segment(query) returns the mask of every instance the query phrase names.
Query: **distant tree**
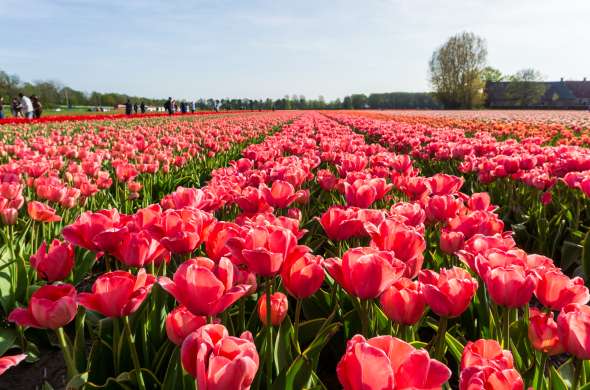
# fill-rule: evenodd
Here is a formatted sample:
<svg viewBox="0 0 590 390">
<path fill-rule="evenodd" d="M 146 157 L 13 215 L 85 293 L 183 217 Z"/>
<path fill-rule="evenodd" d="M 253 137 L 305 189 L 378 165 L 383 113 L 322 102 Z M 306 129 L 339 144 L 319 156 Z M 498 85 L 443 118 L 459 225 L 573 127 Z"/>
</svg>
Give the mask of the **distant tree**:
<svg viewBox="0 0 590 390">
<path fill-rule="evenodd" d="M 350 96 L 345 96 L 342 102 L 342 108 L 347 109 L 353 109 L 352 100 Z"/>
<path fill-rule="evenodd" d="M 531 68 L 527 68 L 519 71 L 509 77 L 509 83 L 506 89 L 506 94 L 508 98 L 514 100 L 516 105 L 523 106 L 528 106 L 538 104 L 541 98 L 546 92 L 546 86 L 540 81 L 544 81 L 544 76 L 537 70 Z"/>
<path fill-rule="evenodd" d="M 366 107 L 368 102 L 368 97 L 364 94 L 355 94 L 351 95 L 351 103 L 353 108 L 356 109 L 362 109 Z"/>
<path fill-rule="evenodd" d="M 481 78 L 484 83 L 489 82 L 497 82 L 501 81 L 505 78 L 504 77 L 501 71 L 497 69 L 490 66 L 486 66 L 481 72 Z"/>
<path fill-rule="evenodd" d="M 437 97 L 446 108 L 471 108 L 480 104 L 482 98 L 483 84 L 481 80 L 481 73 L 485 66 L 487 57 L 487 50 L 485 40 L 469 32 L 464 32 L 452 37 L 438 49 L 433 52 L 429 65 L 430 81 Z"/>
</svg>

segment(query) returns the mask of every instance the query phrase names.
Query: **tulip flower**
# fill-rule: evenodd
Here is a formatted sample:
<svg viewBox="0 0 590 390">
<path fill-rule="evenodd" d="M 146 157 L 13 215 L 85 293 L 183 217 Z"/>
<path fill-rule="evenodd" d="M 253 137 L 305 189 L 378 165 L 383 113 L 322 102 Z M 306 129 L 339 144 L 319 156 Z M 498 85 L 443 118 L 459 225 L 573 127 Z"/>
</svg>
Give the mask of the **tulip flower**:
<svg viewBox="0 0 590 390">
<path fill-rule="evenodd" d="M 266 201 L 270 206 L 278 208 L 286 208 L 288 207 L 299 198 L 303 196 L 303 192 L 296 192 L 292 184 L 288 182 L 280 180 L 276 180 L 272 182 L 271 188 L 269 188 L 265 185 L 261 185 L 260 190 Z"/>
<path fill-rule="evenodd" d="M 80 215 L 74 223 L 65 227 L 62 232 L 63 236 L 65 240 L 77 246 L 96 252 L 107 249 L 99 245 L 95 244 L 94 239 L 99 235 L 117 228 L 121 227 L 120 216 L 117 210 L 100 210 L 96 212 L 87 211 Z"/>
<path fill-rule="evenodd" d="M 464 178 L 445 174 L 437 173 L 428 179 L 433 195 L 449 195 L 457 193 L 462 186 L 464 182 Z"/>
<path fill-rule="evenodd" d="M 167 315 L 165 323 L 166 331 L 168 337 L 170 341 L 177 345 L 181 345 L 185 338 L 191 333 L 195 331 L 202 326 L 206 324 L 207 320 L 205 316 L 197 316 L 193 314 L 184 306 L 178 306 Z"/>
<path fill-rule="evenodd" d="M 535 308 L 529 308 L 529 319 L 528 338 L 534 348 L 550 356 L 559 354 L 564 352 L 563 346 L 560 341 L 558 333 L 558 327 L 553 317 L 553 313 L 545 313 Z"/>
<path fill-rule="evenodd" d="M 14 355 L 8 356 L 8 355 L 1 357 L 0 358 L 0 376 L 10 368 L 15 366 L 19 364 L 21 362 L 26 359 L 27 355 L 25 354 L 17 354 L 19 355 Z"/>
<path fill-rule="evenodd" d="M 382 251 L 393 251 L 395 257 L 404 263 L 406 268 L 404 275 L 409 278 L 414 278 L 421 270 L 424 258 L 423 253 L 426 247 L 426 243 L 424 237 L 415 228 L 407 226 L 402 223 L 390 219 L 386 219 L 377 226 L 369 223 L 365 223 L 365 227 L 371 238 L 371 246 L 377 248 Z"/>
<path fill-rule="evenodd" d="M 63 327 L 74 319 L 77 312 L 76 295 L 76 290 L 71 284 L 62 284 L 60 285 L 49 285 L 43 286 L 33 293 L 31 297 L 27 308 L 18 308 L 13 310 L 8 316 L 8 320 L 22 326 L 44 329 L 57 329 Z"/>
<path fill-rule="evenodd" d="M 322 266 L 324 259 L 320 256 L 315 256 L 309 253 L 307 253 L 302 256 L 298 257 L 293 256 L 287 259 L 281 270 L 281 278 L 286 290 L 293 296 L 298 299 L 304 299 L 314 294 L 321 286 L 324 280 L 325 273 Z"/>
<path fill-rule="evenodd" d="M 451 231 L 443 229 L 440 236 L 440 247 L 441 251 L 448 254 L 452 254 L 459 250 L 463 247 L 464 241 L 464 234 L 460 232 Z"/>
<path fill-rule="evenodd" d="M 224 390 L 228 389 L 243 390 L 249 390 L 258 369 L 259 359 L 252 336 L 249 332 L 244 332 L 239 338 L 230 336 L 223 325 L 214 325 L 210 324 L 202 327 L 188 336 L 181 345 L 181 361 L 185 370 L 196 379 L 196 385 L 199 390 Z"/>
<path fill-rule="evenodd" d="M 59 281 L 65 279 L 70 273 L 74 265 L 74 248 L 70 243 L 64 242 L 54 239 L 47 250 L 47 245 L 44 241 L 36 253 L 30 257 L 30 263 L 32 268 L 36 270 L 39 277 L 50 282 Z"/>
<path fill-rule="evenodd" d="M 162 213 L 159 222 L 150 227 L 150 231 L 154 237 L 158 239 L 161 244 L 172 253 L 180 253 L 184 254 L 193 252 L 201 243 L 204 237 L 204 231 L 213 221 L 213 217 L 209 214 L 197 209 L 190 209 L 186 208 L 178 210 L 167 210 Z"/>
<path fill-rule="evenodd" d="M 280 292 L 276 292 L 271 295 L 270 302 L 271 310 L 270 317 L 272 326 L 278 326 L 282 323 L 286 316 L 288 312 L 288 301 L 286 295 Z M 258 301 L 257 308 L 260 321 L 262 322 L 264 326 L 268 326 L 267 319 L 267 315 L 266 294 L 262 294 Z"/>
<path fill-rule="evenodd" d="M 389 336 L 380 336 L 368 340 L 360 335 L 356 335 L 348 341 L 346 351 L 337 366 L 336 370 L 339 381 L 345 390 L 377 390 L 402 389 L 441 389 L 443 384 L 450 378 L 451 372 L 445 365 L 438 361 L 430 358 L 426 351 L 416 349 L 409 344 L 399 339 Z"/>
<path fill-rule="evenodd" d="M 56 222 L 61 221 L 61 217 L 56 214 L 56 210 L 43 203 L 36 201 L 30 201 L 27 206 L 27 210 L 29 215 L 33 220 L 43 222 Z"/>
<path fill-rule="evenodd" d="M 78 294 L 78 303 L 89 310 L 95 311 L 107 317 L 125 317 L 135 312 L 143 302 L 149 293 L 155 280 L 154 276 L 146 273 L 144 269 L 140 269 L 136 277 L 129 272 L 121 271 L 108 272 L 99 276 L 93 284 L 91 293 L 82 293 Z"/>
<path fill-rule="evenodd" d="M 14 208 L 6 208 L 1 210 L 0 211 L 0 221 L 5 225 L 12 225 L 16 224 L 18 217 L 18 210 Z"/>
<path fill-rule="evenodd" d="M 152 237 L 150 233 L 144 229 L 138 232 L 127 232 L 123 234 L 121 240 L 113 254 L 116 258 L 129 267 L 142 267 L 148 264 L 152 263 L 168 254 L 169 255 L 165 247 Z"/>
<path fill-rule="evenodd" d="M 374 248 L 368 247 L 360 247 L 350 249 L 345 252 L 342 259 L 336 258 L 325 259 L 324 265 L 332 277 L 351 295 L 364 299 L 373 299 L 379 296 L 396 281 L 402 276 L 405 269 L 404 263 L 397 259 L 391 251 L 380 251 Z"/>
<path fill-rule="evenodd" d="M 481 367 L 493 367 L 501 370 L 505 369 L 509 369 L 514 367 L 513 357 L 511 352 L 507 350 L 502 350 L 500 345 L 496 340 L 486 339 L 481 339 L 474 342 L 468 342 L 463 350 L 460 368 L 462 372 L 465 368 L 474 366 Z"/>
<path fill-rule="evenodd" d="M 589 289 L 584 285 L 584 281 L 579 277 L 570 278 L 562 273 L 559 269 L 545 271 L 541 276 L 537 284 L 535 295 L 540 302 L 545 306 L 553 310 L 560 310 L 568 304 L 573 303 L 586 304 L 590 299 Z"/>
<path fill-rule="evenodd" d="M 514 390 L 524 390 L 524 383 L 522 378 L 518 372 L 514 369 L 500 369 L 489 366 L 471 366 L 461 371 L 459 386 L 459 390 L 486 390 L 491 389 Z"/>
<path fill-rule="evenodd" d="M 441 269 L 439 273 L 429 270 L 422 270 L 419 276 L 419 280 L 423 285 L 422 289 L 426 302 L 435 313 L 442 317 L 456 317 L 462 314 L 468 307 L 477 289 L 478 285 L 477 281 L 465 270 L 457 267 L 449 269 Z"/>
<path fill-rule="evenodd" d="M 504 267 L 498 267 L 489 269 L 483 278 L 485 283 L 486 288 L 489 293 L 492 300 L 498 305 L 510 308 L 518 308 L 523 306 L 529 302 L 536 287 L 536 281 L 533 275 L 525 271 L 521 266 L 511 266 Z"/>
<path fill-rule="evenodd" d="M 195 315 L 213 316 L 222 312 L 246 294 L 251 286 L 245 284 L 235 285 L 234 266 L 227 258 L 221 258 L 217 264 L 208 258 L 200 257 L 198 258 L 190 259 L 180 265 L 174 274 L 172 280 L 165 276 L 158 278 L 158 283 L 179 302 Z"/>
<path fill-rule="evenodd" d="M 590 306 L 577 303 L 571 303 L 562 308 L 557 320 L 558 332 L 560 340 L 566 352 L 571 354 L 581 360 L 586 360 L 590 359 Z"/>
<path fill-rule="evenodd" d="M 384 291 L 380 298 L 380 303 L 384 313 L 393 321 L 405 325 L 412 325 L 418 322 L 424 313 L 425 301 L 421 289 L 420 283 L 406 278 L 401 278 L 390 287 Z"/>
<path fill-rule="evenodd" d="M 207 236 L 205 240 L 205 247 L 208 257 L 215 261 L 219 260 L 222 257 L 231 255 L 231 250 L 226 244 L 230 238 L 239 236 L 240 232 L 239 226 L 233 223 L 220 221 L 215 223 L 213 227 L 207 232 Z"/>
<path fill-rule="evenodd" d="M 327 211 L 322 214 L 319 220 L 326 234 L 331 240 L 338 241 L 345 240 L 352 237 L 362 235 L 364 231 L 363 222 L 357 218 L 356 212 L 352 209 L 346 209 L 339 207 L 330 207 Z"/>
</svg>

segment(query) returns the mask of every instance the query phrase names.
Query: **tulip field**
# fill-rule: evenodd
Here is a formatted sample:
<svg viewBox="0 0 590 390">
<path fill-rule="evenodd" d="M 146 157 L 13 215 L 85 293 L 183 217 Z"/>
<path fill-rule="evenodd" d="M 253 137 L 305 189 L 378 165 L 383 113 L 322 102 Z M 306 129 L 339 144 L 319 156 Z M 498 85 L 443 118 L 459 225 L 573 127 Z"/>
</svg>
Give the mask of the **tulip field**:
<svg viewBox="0 0 590 390">
<path fill-rule="evenodd" d="M 394 390 L 590 389 L 590 131 L 590 113 L 572 112 L 265 111 L 209 113 L 205 115 L 70 118 L 34 122 L 14 121 L 0 126 L 0 389 L 294 389 Z"/>
</svg>

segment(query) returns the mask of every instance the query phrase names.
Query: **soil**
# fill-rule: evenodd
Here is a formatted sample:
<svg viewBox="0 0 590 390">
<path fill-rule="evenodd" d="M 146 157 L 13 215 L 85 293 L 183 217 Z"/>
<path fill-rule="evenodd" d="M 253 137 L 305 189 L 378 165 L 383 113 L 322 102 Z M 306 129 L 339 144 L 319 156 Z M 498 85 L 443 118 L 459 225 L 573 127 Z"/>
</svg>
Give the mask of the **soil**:
<svg viewBox="0 0 590 390">
<path fill-rule="evenodd" d="M 24 362 L 15 367 L 11 368 L 0 377 L 0 390 L 41 390 L 46 382 L 52 386 L 55 390 L 65 389 L 66 368 L 62 354 L 59 349 L 47 349 L 41 350 L 40 359 L 36 362 L 31 364 Z"/>
</svg>

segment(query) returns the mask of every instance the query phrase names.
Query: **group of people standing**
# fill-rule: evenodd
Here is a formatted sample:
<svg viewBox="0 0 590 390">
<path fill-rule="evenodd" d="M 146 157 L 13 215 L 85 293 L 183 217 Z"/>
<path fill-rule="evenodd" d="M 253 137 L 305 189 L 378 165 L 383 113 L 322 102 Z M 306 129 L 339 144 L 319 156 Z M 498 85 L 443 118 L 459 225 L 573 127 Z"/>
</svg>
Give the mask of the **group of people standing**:
<svg viewBox="0 0 590 390">
<path fill-rule="evenodd" d="M 130 99 L 127 99 L 126 103 L 125 104 L 125 111 L 126 115 L 131 115 L 132 113 L 137 114 L 139 113 L 137 112 L 141 112 L 141 114 L 145 114 L 147 109 L 145 104 L 142 100 L 139 106 L 137 102 L 136 101 L 133 105 Z"/>
<path fill-rule="evenodd" d="M 19 92 L 18 97 L 13 98 L 10 106 L 12 115 L 14 117 L 22 117 L 27 119 L 40 118 L 43 110 L 42 104 L 37 96 L 32 94 L 30 98 Z M 0 119 L 5 118 L 4 111 L 4 101 L 3 97 L 0 97 Z"/>
<path fill-rule="evenodd" d="M 164 108 L 166 112 L 170 115 L 180 111 L 183 115 L 189 112 L 194 113 L 196 110 L 196 102 L 189 102 L 181 101 L 179 106 L 175 99 L 172 99 L 170 96 L 164 104 Z"/>
</svg>

